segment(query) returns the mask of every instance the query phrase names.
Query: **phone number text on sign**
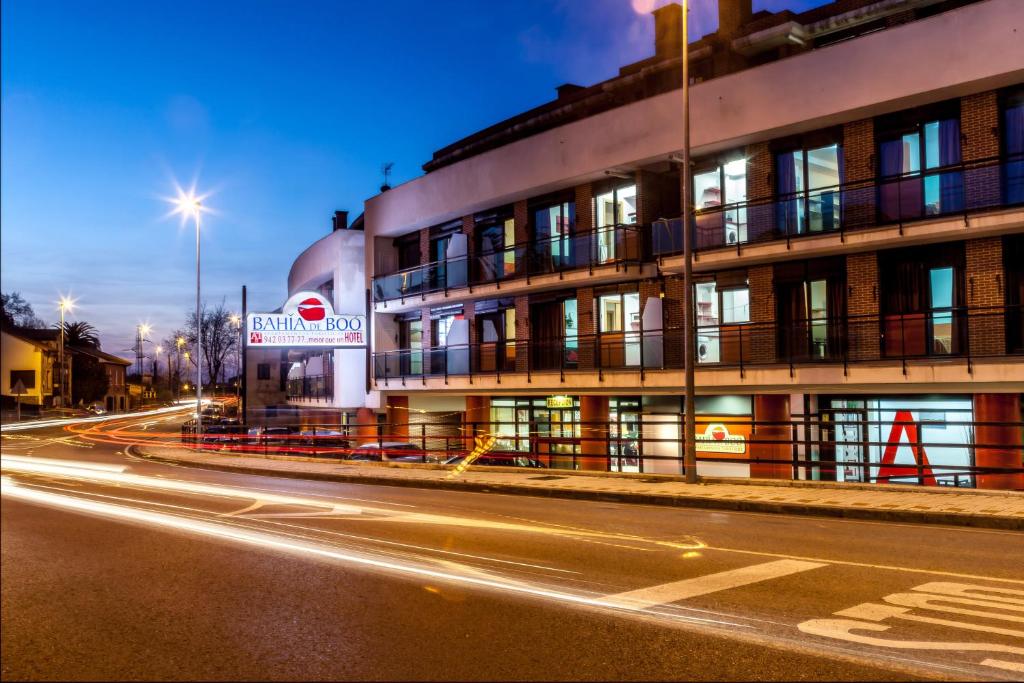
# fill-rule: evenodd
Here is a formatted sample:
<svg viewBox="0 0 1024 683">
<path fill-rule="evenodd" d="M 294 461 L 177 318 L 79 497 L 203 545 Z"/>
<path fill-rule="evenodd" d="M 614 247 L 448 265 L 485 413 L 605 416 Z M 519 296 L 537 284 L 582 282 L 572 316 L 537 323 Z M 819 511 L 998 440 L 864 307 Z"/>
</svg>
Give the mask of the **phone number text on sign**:
<svg viewBox="0 0 1024 683">
<path fill-rule="evenodd" d="M 326 334 L 322 332 L 312 331 L 305 333 L 283 332 L 254 332 L 249 333 L 249 346 L 365 346 L 365 339 L 362 331 L 354 331 L 330 333 Z"/>
</svg>

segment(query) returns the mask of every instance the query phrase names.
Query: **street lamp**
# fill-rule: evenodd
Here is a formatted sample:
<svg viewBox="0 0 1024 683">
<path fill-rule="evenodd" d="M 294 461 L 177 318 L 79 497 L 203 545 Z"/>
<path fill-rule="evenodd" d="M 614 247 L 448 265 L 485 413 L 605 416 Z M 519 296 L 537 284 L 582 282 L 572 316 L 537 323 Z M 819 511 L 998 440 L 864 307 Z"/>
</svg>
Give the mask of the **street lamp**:
<svg viewBox="0 0 1024 683">
<path fill-rule="evenodd" d="M 65 408 L 65 388 L 67 383 L 65 377 L 66 373 L 65 368 L 65 352 L 64 348 L 65 342 L 65 311 L 73 309 L 74 301 L 66 296 L 62 296 L 59 302 L 60 316 L 61 316 L 60 325 L 59 358 L 60 374 L 59 378 L 60 386 L 60 407 Z"/>
<path fill-rule="evenodd" d="M 177 400 L 180 401 L 181 393 L 181 350 L 186 342 L 183 337 L 179 336 L 175 341 L 176 345 L 176 366 L 179 377 L 176 384 L 177 388 Z"/>
<path fill-rule="evenodd" d="M 153 374 L 154 376 L 154 388 L 156 391 L 159 378 L 158 371 L 158 365 L 159 357 L 163 350 L 163 348 L 161 345 L 157 345 L 154 350 Z M 170 364 L 168 361 L 168 366 L 170 370 Z"/>
<path fill-rule="evenodd" d="M 202 338 L 201 297 L 200 218 L 202 210 L 201 200 L 192 191 L 186 193 L 180 190 L 175 201 L 177 206 L 176 211 L 186 217 L 191 216 L 194 220 L 196 240 L 196 303 L 195 316 L 197 336 L 196 350 L 197 356 L 196 402 L 196 434 L 198 439 L 202 437 Z"/>
<path fill-rule="evenodd" d="M 683 104 L 682 207 L 685 294 L 684 299 L 684 357 L 685 379 L 684 406 L 684 459 L 685 479 L 686 483 L 697 483 L 695 437 L 695 395 L 694 348 L 695 338 L 693 326 L 694 309 L 693 302 L 692 263 L 693 259 L 690 215 L 691 201 L 690 137 L 688 21 L 688 0 L 682 0 L 682 94 Z"/>
<path fill-rule="evenodd" d="M 240 389 L 241 383 L 240 379 L 241 367 L 241 347 L 242 343 L 241 336 L 241 316 L 237 314 L 231 314 L 230 319 L 231 323 L 235 325 L 236 329 L 236 400 L 240 400 Z"/>
</svg>

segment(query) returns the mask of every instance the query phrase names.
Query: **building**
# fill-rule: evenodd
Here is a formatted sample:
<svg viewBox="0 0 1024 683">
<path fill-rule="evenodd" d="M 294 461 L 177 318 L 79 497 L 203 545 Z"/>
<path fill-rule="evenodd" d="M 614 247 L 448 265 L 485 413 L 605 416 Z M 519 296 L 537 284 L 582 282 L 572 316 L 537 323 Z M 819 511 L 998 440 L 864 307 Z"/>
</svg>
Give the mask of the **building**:
<svg viewBox="0 0 1024 683">
<path fill-rule="evenodd" d="M 305 420 L 342 424 L 364 407 L 367 393 L 365 348 L 336 348 L 298 345 L 287 348 L 257 348 L 247 338 L 246 359 L 246 381 L 247 409 L 252 419 L 293 419 L 297 416 Z M 364 237 L 362 215 L 349 224 L 347 211 L 335 211 L 331 232 L 308 247 L 296 258 L 290 269 L 287 286 L 288 299 L 304 292 L 323 297 L 336 314 L 362 316 L 366 315 L 366 292 L 364 262 Z"/>
<path fill-rule="evenodd" d="M 69 346 L 64 349 L 73 357 L 84 356 L 94 359 L 105 371 L 108 381 L 108 387 L 104 396 L 97 400 L 105 406 L 106 412 L 123 412 L 131 407 L 128 385 L 126 379 L 127 368 L 132 365 L 131 361 L 104 352 L 98 349 L 81 346 Z"/>
<path fill-rule="evenodd" d="M 694 279 L 699 474 L 1021 488 L 1021 393 L 1024 389 L 1024 18 L 1018 0 L 837 0 L 806 12 L 752 12 L 750 0 L 720 0 L 719 30 L 690 44 Z M 532 452 L 552 467 L 680 473 L 684 296 L 679 158 L 682 129 L 680 6 L 656 9 L 654 54 L 601 84 L 560 86 L 554 100 L 439 149 L 424 166 L 425 174 L 366 201 L 366 281 L 372 295 L 371 405 L 395 436 L 408 433 L 411 421 L 496 433 L 498 448 Z"/>
<path fill-rule="evenodd" d="M 25 391 L 19 395 L 22 408 L 36 411 L 54 407 L 55 394 L 59 395 L 59 387 L 55 381 L 60 372 L 59 349 L 59 331 L 55 329 L 39 329 L 5 328 L 0 331 L 0 385 L 5 410 L 14 409 L 19 399 L 16 389 L 19 382 Z M 71 360 L 67 359 L 68 367 L 70 372 Z"/>
</svg>

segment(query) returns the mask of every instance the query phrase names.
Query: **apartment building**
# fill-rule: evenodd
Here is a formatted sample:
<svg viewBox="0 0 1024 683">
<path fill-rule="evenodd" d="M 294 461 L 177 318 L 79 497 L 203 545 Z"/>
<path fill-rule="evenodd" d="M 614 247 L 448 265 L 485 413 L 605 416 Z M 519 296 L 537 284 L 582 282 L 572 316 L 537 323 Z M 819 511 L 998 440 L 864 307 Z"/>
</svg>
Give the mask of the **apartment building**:
<svg viewBox="0 0 1024 683">
<path fill-rule="evenodd" d="M 671 4 L 654 11 L 655 54 L 595 86 L 562 85 L 555 100 L 443 147 L 424 166 L 424 175 L 368 200 L 365 211 L 367 285 L 372 297 L 369 401 L 392 436 L 416 433 L 410 423 L 450 424 L 459 434 L 491 433 L 499 450 L 528 453 L 550 467 L 679 474 L 682 467 L 683 308 L 689 286 L 694 309 L 699 474 L 1023 489 L 1021 407 L 1024 376 L 1024 18 L 1018 0 L 837 0 L 806 12 L 752 12 L 751 0 L 720 0 L 718 32 L 689 43 L 693 213 L 681 217 L 681 7 Z M 693 283 L 683 282 L 682 236 L 687 223 L 694 241 Z"/>
</svg>

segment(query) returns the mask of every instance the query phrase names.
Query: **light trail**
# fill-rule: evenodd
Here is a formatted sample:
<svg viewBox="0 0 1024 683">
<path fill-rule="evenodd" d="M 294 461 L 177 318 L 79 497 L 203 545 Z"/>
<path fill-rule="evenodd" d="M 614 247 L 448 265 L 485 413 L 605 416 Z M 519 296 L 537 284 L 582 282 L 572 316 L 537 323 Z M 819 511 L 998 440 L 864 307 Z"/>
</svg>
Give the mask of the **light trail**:
<svg viewBox="0 0 1024 683">
<path fill-rule="evenodd" d="M 179 405 L 134 413 L 101 416 L 65 418 L 10 424 L 0 426 L 0 433 L 4 433 L 63 426 L 67 426 L 82 423 L 101 423 L 116 420 L 131 419 L 187 410 L 191 408 L 191 404 L 187 406 Z"/>
</svg>

